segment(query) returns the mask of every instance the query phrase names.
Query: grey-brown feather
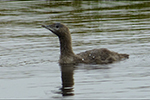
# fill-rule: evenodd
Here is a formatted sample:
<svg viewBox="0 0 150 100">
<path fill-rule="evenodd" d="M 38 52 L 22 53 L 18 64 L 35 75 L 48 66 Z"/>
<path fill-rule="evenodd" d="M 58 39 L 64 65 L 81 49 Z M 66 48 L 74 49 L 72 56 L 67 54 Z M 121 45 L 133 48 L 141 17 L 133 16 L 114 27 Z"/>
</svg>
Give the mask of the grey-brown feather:
<svg viewBox="0 0 150 100">
<path fill-rule="evenodd" d="M 68 27 L 60 23 L 53 23 L 55 24 L 44 26 L 46 25 L 43 25 L 41 26 L 51 31 L 59 37 L 60 45 L 60 54 L 61 52 L 59 62 L 61 64 L 71 64 L 84 63 L 91 64 L 89 63 L 100 64 L 106 64 L 110 63 L 124 59 L 129 58 L 129 55 L 127 54 L 119 54 L 117 53 L 104 48 L 100 49 L 95 49 L 79 53 L 80 54 L 74 54 L 73 50 L 72 49 L 71 35 L 69 30 Z"/>
<path fill-rule="evenodd" d="M 88 63 L 103 64 L 113 63 L 113 62 L 125 59 L 129 57 L 129 55 L 125 54 L 119 54 L 115 52 L 111 51 L 107 50 L 109 49 L 102 48 L 100 49 L 95 49 L 83 52 L 82 52 L 78 54 L 77 55 L 81 57 L 83 62 Z"/>
</svg>

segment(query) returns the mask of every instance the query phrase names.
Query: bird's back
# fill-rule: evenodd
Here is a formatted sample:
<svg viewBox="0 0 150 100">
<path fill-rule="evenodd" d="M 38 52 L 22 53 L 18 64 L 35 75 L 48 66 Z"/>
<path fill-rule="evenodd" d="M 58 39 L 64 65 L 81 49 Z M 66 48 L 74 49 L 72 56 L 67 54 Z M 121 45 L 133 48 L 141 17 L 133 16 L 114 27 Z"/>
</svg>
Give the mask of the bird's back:
<svg viewBox="0 0 150 100">
<path fill-rule="evenodd" d="M 83 52 L 82 52 L 76 55 L 80 56 L 85 63 L 89 63 L 100 64 L 104 64 L 113 63 L 113 62 L 128 58 L 130 56 L 127 54 L 119 54 L 115 52 L 111 51 L 107 50 L 109 49 L 101 48 L 103 49 L 95 49 Z"/>
</svg>

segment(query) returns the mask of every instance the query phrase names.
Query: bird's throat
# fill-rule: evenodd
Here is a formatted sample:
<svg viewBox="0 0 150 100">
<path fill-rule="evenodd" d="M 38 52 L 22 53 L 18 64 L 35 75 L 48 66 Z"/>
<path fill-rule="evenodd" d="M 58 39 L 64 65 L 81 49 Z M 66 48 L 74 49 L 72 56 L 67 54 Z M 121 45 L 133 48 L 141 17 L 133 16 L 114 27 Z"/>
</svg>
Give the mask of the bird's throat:
<svg viewBox="0 0 150 100">
<path fill-rule="evenodd" d="M 69 35 L 65 36 L 67 37 L 63 36 L 65 37 L 61 37 L 59 38 L 60 44 L 60 48 L 61 56 L 69 56 L 74 54 L 72 48 L 71 36 Z"/>
</svg>

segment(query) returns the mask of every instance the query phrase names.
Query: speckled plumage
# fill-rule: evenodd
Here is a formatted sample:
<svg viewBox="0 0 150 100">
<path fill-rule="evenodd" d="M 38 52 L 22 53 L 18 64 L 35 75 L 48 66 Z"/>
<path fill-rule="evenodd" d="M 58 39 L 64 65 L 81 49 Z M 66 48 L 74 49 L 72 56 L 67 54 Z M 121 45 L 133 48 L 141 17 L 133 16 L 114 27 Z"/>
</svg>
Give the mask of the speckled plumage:
<svg viewBox="0 0 150 100">
<path fill-rule="evenodd" d="M 61 51 L 59 62 L 61 64 L 75 64 L 79 63 L 94 64 L 105 64 L 112 63 L 116 61 L 122 60 L 130 57 L 129 56 L 128 54 L 119 54 L 115 52 L 111 51 L 109 51 L 109 50 L 105 48 L 89 50 L 84 52 L 82 52 L 78 54 L 74 54 L 73 49 L 72 51 L 72 46 L 71 35 L 69 30 L 68 27 L 60 23 L 55 23 L 51 25 L 43 25 L 41 26 L 49 30 L 59 37 L 60 45 L 60 53 Z"/>
<path fill-rule="evenodd" d="M 79 53 L 80 54 L 76 54 L 78 55 L 83 59 L 81 60 L 85 61 L 85 63 L 89 63 L 102 64 L 112 63 L 116 61 L 123 60 L 124 58 L 128 58 L 129 55 L 125 54 L 119 54 L 115 52 L 111 51 L 109 51 L 109 50 L 105 48 L 100 48 L 102 49 L 95 49 Z"/>
</svg>

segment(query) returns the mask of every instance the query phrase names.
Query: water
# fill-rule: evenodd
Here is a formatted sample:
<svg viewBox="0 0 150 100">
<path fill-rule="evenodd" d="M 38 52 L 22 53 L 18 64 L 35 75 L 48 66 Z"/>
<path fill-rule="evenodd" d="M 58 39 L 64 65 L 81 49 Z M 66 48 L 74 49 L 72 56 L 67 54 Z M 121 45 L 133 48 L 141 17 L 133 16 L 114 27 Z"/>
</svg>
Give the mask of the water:
<svg viewBox="0 0 150 100">
<path fill-rule="evenodd" d="M 149 63 L 150 57 L 149 53 L 150 49 L 149 45 L 150 41 L 149 27 L 150 19 L 150 2 L 146 1 L 70 1 L 11 1 L 6 2 L 2 1 L 0 3 L 0 70 L 0 98 L 22 98 L 63 99 L 94 98 L 150 98 L 149 94 L 150 90 L 149 80 L 150 78 L 150 65 Z M 130 55 L 130 58 L 124 61 L 106 65 L 86 65 L 82 64 L 75 67 L 73 66 L 59 66 L 58 62 L 59 56 L 59 42 L 57 37 L 47 30 L 41 27 L 42 24 L 54 23 L 52 22 L 59 22 L 63 23 L 69 27 L 72 34 L 72 39 L 74 52 L 77 53 L 96 48 L 104 48 L 121 53 L 126 53 Z"/>
</svg>

